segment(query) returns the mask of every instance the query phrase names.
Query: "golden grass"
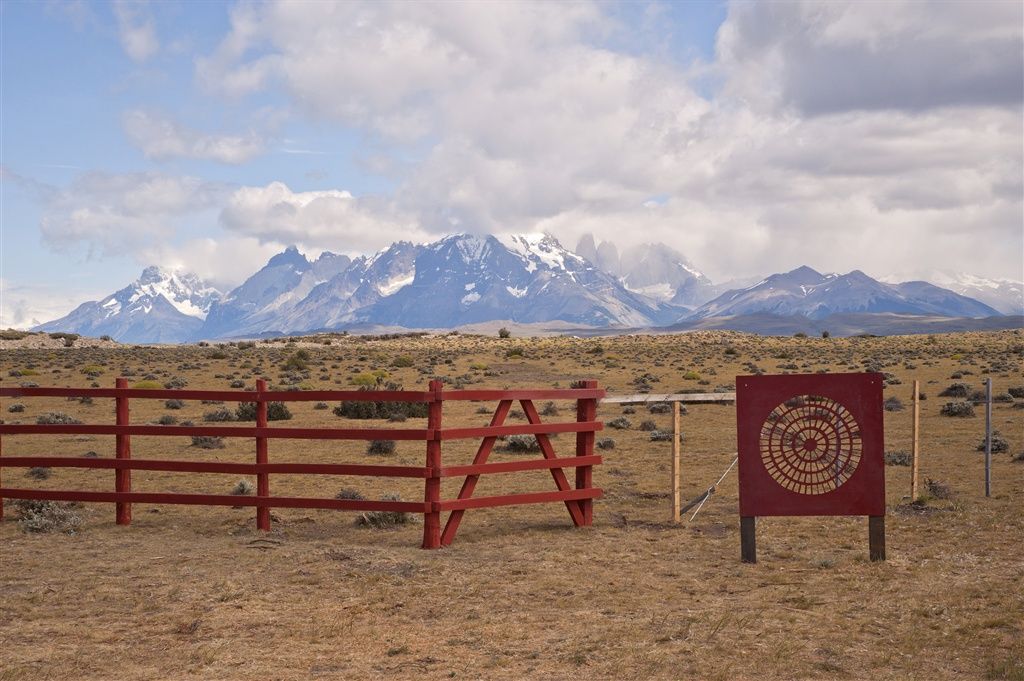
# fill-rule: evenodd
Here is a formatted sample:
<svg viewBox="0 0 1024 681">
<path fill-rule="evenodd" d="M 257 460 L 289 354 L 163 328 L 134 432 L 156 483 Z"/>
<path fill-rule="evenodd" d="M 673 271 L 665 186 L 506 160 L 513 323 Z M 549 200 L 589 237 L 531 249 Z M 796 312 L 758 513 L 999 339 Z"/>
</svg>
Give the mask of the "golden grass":
<svg viewBox="0 0 1024 681">
<path fill-rule="evenodd" d="M 407 388 L 423 386 L 435 374 L 476 387 L 565 387 L 575 378 L 596 378 L 613 393 L 632 393 L 644 373 L 653 392 L 726 387 L 753 363 L 766 372 L 881 369 L 902 382 L 886 389 L 909 406 L 905 412 L 886 412 L 886 450 L 910 449 L 910 382 L 922 381 L 923 476 L 948 484 L 955 498 L 909 506 L 909 467 L 887 467 L 887 563 L 868 563 L 866 519 L 860 518 L 769 518 L 758 521 L 759 565 L 740 564 L 735 471 L 692 523 L 669 524 L 669 443 L 653 443 L 636 426 L 646 418 L 669 430 L 671 416 L 636 410 L 632 430 L 603 432 L 617 443 L 593 475 L 606 497 L 596 502 L 594 527 L 575 530 L 561 504 L 468 511 L 452 548 L 422 552 L 418 523 L 381 531 L 356 526 L 354 513 L 279 509 L 270 535 L 257 533 L 252 509 L 136 505 L 131 527 L 115 526 L 113 505 L 85 505 L 83 529 L 74 536 L 20 532 L 10 500 L 0 530 L 0 679 L 237 679 L 446 678 L 867 679 L 1024 678 L 1024 464 L 1010 462 L 1024 447 L 1024 412 L 1009 403 L 995 405 L 994 424 L 1010 442 L 1010 454 L 994 455 L 994 497 L 984 499 L 981 441 L 984 419 L 939 417 L 945 399 L 937 396 L 957 371 L 975 388 L 990 374 L 998 392 L 1022 384 L 1022 332 L 868 339 L 778 339 L 723 333 L 585 339 L 442 336 L 380 340 L 333 337 L 330 342 L 260 343 L 256 348 L 85 348 L 4 351 L 0 361 L 5 386 L 27 379 L 6 376 L 11 369 L 32 368 L 40 385 L 88 386 L 82 365 L 102 366 L 101 386 L 129 373 L 131 381 L 185 378 L 190 388 L 227 388 L 232 380 L 283 382 L 283 367 L 299 346 L 309 349 L 308 369 L 287 379 L 312 388 L 347 388 L 351 376 L 383 369 Z M 692 499 L 724 471 L 735 451 L 735 412 L 732 406 L 698 405 L 684 417 L 683 495 Z M 347 461 L 423 465 L 423 443 L 400 442 L 394 457 L 367 457 L 364 443 L 270 442 L 271 461 Z M 271 476 L 272 493 L 332 496 L 344 486 L 371 498 L 398 491 L 405 500 L 422 498 L 422 482 Z M 198 450 L 185 439 L 133 438 L 133 456 L 250 462 L 255 454 L 251 440 L 230 441 L 223 450 Z M 63 411 L 91 423 L 113 422 L 112 400 L 86 405 L 58 399 L 0 399 L 3 419 L 31 423 L 42 412 Z M 4 437 L 3 455 L 113 455 L 113 438 Z M 112 490 L 113 472 L 55 469 L 47 480 L 29 480 L 21 469 L 3 469 L 4 486 Z M 239 476 L 136 472 L 135 490 L 229 492 Z M 549 474 L 542 472 L 484 477 L 477 495 L 554 489 Z M 160 401 L 132 401 L 133 422 L 150 422 L 165 414 L 197 421 L 217 406 L 188 402 L 182 410 L 167 410 Z M 289 405 L 296 418 L 280 426 L 355 424 L 303 403 Z M 485 424 L 476 404 L 447 403 L 445 425 Z M 445 463 L 468 463 L 476 443 L 444 443 Z M 598 414 L 605 422 L 621 414 L 621 407 L 604 404 Z M 555 439 L 556 452 L 572 453 L 572 437 Z M 568 403 L 547 420 L 575 418 Z M 448 480 L 442 496 L 455 497 L 460 481 Z M 27 405 L 23 413 L 6 412 L 12 401 Z M 512 347 L 524 349 L 525 357 L 505 357 Z M 423 420 L 411 419 L 398 427 L 419 427 Z M 495 453 L 494 461 L 525 456 Z"/>
</svg>

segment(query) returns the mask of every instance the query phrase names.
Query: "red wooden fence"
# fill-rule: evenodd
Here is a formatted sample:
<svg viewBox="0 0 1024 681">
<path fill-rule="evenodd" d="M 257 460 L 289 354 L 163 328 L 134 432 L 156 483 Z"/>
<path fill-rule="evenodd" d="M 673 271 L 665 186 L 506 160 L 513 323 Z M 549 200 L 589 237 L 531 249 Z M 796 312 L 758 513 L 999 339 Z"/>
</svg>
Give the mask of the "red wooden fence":
<svg viewBox="0 0 1024 681">
<path fill-rule="evenodd" d="M 592 500 L 601 496 L 602 490 L 592 486 L 592 467 L 601 463 L 601 457 L 594 454 L 595 433 L 604 426 L 596 420 L 596 402 L 606 394 L 594 381 L 582 381 L 579 388 L 536 390 L 444 390 L 442 381 L 431 381 L 428 391 L 269 391 L 265 381 L 258 379 L 255 391 L 129 389 L 126 379 L 118 378 L 114 389 L 94 388 L 0 387 L 0 397 L 115 398 L 116 425 L 53 424 L 0 424 L 0 435 L 49 434 L 116 435 L 116 459 L 37 456 L 0 456 L 0 469 L 15 467 L 67 467 L 115 470 L 114 492 L 12 488 L 0 486 L 0 520 L 3 513 L 2 498 L 116 503 L 116 524 L 131 524 L 132 503 L 255 506 L 258 529 L 270 530 L 270 508 L 297 508 L 424 513 L 423 549 L 451 544 L 467 509 L 559 501 L 564 502 L 576 527 L 592 524 Z M 429 404 L 426 429 L 358 429 L 270 427 L 266 407 L 269 402 L 345 401 L 418 402 Z M 269 440 L 281 438 L 317 440 L 417 440 L 426 442 L 426 461 L 424 467 L 350 464 L 284 463 L 269 461 Z M 277 473 L 420 478 L 425 480 L 424 502 L 356 500 L 271 496 L 269 475 Z M 129 412 L 129 400 L 168 398 L 257 403 L 256 426 L 132 425 Z M 200 462 L 132 458 L 130 436 L 205 436 L 255 438 L 255 463 Z M 132 492 L 131 472 L 135 470 L 256 475 L 256 496 Z M 472 497 L 480 475 L 546 469 L 551 473 L 558 490 L 499 496 Z M 488 427 L 442 428 L 443 402 L 456 401 L 499 401 Z M 499 436 L 535 435 L 544 459 L 486 463 Z M 533 400 L 537 400 L 576 400 L 578 414 L 575 422 L 542 423 Z M 471 465 L 442 466 L 443 441 L 483 438 Z M 576 456 L 560 457 L 554 451 L 549 434 L 576 433 Z M 446 500 L 441 499 L 441 479 L 465 476 L 458 498 Z M 514 401 L 519 401 L 529 423 L 522 425 L 503 425 Z M 562 468 L 576 468 L 576 488 L 571 487 Z M 442 531 L 440 513 L 450 511 Z"/>
</svg>

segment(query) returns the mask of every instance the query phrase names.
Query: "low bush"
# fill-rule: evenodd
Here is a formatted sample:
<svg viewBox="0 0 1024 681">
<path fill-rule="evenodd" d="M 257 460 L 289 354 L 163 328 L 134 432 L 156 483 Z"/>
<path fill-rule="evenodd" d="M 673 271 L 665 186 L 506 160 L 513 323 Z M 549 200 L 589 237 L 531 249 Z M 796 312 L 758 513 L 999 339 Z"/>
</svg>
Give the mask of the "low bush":
<svg viewBox="0 0 1024 681">
<path fill-rule="evenodd" d="M 596 440 L 596 448 L 603 450 L 611 450 L 615 449 L 615 443 L 614 438 L 606 437 Z"/>
<path fill-rule="evenodd" d="M 991 449 L 992 453 L 1004 453 L 1009 451 L 1009 442 L 997 431 L 993 431 L 991 441 Z M 981 442 L 977 447 L 977 451 L 985 451 L 986 447 L 986 438 L 982 438 Z"/>
<path fill-rule="evenodd" d="M 367 455 L 384 456 L 389 456 L 394 454 L 396 450 L 396 443 L 392 440 L 371 440 L 367 447 Z"/>
<path fill-rule="evenodd" d="M 192 446 L 203 449 L 223 449 L 225 446 L 223 438 L 212 436 L 191 436 Z"/>
<path fill-rule="evenodd" d="M 80 420 L 62 412 L 46 412 L 37 417 L 36 423 L 42 425 L 73 425 L 82 423 Z"/>
<path fill-rule="evenodd" d="M 378 529 L 382 529 L 400 525 L 415 523 L 419 519 L 414 514 L 398 511 L 371 511 L 360 514 L 356 521 L 356 525 Z M 386 494 L 380 499 L 383 501 L 401 501 L 401 497 L 397 494 Z"/>
<path fill-rule="evenodd" d="M 910 466 L 912 463 L 912 455 L 908 452 L 904 450 L 898 450 L 890 452 L 886 452 L 884 456 L 885 464 L 892 466 Z"/>
<path fill-rule="evenodd" d="M 974 406 L 969 402 L 959 401 L 957 402 L 950 402 L 944 405 L 941 409 L 940 414 L 944 416 L 967 418 L 976 416 Z"/>
<path fill-rule="evenodd" d="M 955 382 L 939 393 L 939 396 L 946 397 L 958 397 L 963 398 L 968 397 L 971 391 L 970 385 L 960 382 Z"/>
<path fill-rule="evenodd" d="M 174 416 L 169 414 L 165 414 L 160 416 L 157 420 L 157 424 L 162 425 L 173 425 L 177 423 L 177 418 Z"/>
<path fill-rule="evenodd" d="M 226 408 L 219 409 L 204 413 L 203 420 L 207 422 L 230 422 L 235 420 L 235 414 Z"/>
<path fill-rule="evenodd" d="M 892 396 L 885 399 L 883 406 L 885 411 L 894 412 L 898 412 L 903 410 L 904 406 L 901 400 L 898 397 Z"/>
<path fill-rule="evenodd" d="M 665 402 L 659 403 L 653 403 L 648 405 L 648 412 L 652 414 L 667 414 L 672 412 L 672 404 Z"/>
<path fill-rule="evenodd" d="M 537 452 L 541 451 L 539 443 L 536 437 L 532 435 L 511 435 L 506 438 L 501 447 L 503 451 L 514 453 L 524 453 Z"/>
<path fill-rule="evenodd" d="M 282 402 L 269 402 L 267 405 L 267 421 L 288 420 L 292 419 L 292 415 L 286 404 Z M 239 404 L 236 409 L 235 416 L 238 421 L 255 421 L 257 414 L 257 403 L 253 402 L 244 402 Z"/>
<path fill-rule="evenodd" d="M 28 469 L 25 476 L 35 480 L 44 480 L 50 478 L 52 473 L 51 469 L 46 467 L 33 467 Z"/>
<path fill-rule="evenodd" d="M 166 409 L 173 410 L 178 410 L 182 409 L 185 405 L 185 401 L 178 399 L 170 399 L 165 401 L 164 405 Z"/>
<path fill-rule="evenodd" d="M 657 424 L 652 420 L 645 420 L 640 423 L 639 428 L 640 431 L 648 432 L 657 431 Z"/>
<path fill-rule="evenodd" d="M 231 495 L 242 496 L 252 495 L 254 493 L 255 489 L 254 485 L 247 479 L 240 479 L 230 492 Z"/>
<path fill-rule="evenodd" d="M 82 520 L 76 511 L 78 504 L 51 501 L 18 499 L 11 502 L 18 514 L 17 522 L 23 531 L 33 533 L 40 533 L 59 532 L 67 534 L 74 534 L 82 524 Z"/>
<path fill-rule="evenodd" d="M 164 386 L 158 381 L 154 380 L 143 380 L 137 382 L 131 387 L 135 389 L 150 390 L 154 390 L 163 389 Z"/>
<path fill-rule="evenodd" d="M 611 420 L 607 424 L 610 428 L 619 429 L 630 429 L 632 425 L 628 418 L 622 417 L 618 417 Z"/>
<path fill-rule="evenodd" d="M 7 411 L 11 413 L 20 413 L 25 411 L 25 405 L 20 403 L 14 403 L 9 406 Z"/>
<path fill-rule="evenodd" d="M 343 488 L 335 495 L 335 499 L 344 500 L 363 500 L 364 496 L 357 490 L 350 488 Z"/>
<path fill-rule="evenodd" d="M 673 433 L 668 431 L 654 430 L 650 432 L 650 441 L 654 442 L 661 441 L 667 441 L 671 442 L 673 438 Z"/>
</svg>

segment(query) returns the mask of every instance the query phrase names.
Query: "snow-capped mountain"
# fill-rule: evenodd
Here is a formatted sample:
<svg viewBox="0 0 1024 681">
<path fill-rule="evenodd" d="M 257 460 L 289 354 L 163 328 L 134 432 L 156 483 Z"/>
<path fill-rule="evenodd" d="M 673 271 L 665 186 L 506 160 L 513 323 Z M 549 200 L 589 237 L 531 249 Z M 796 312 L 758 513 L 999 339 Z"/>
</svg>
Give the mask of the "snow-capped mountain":
<svg viewBox="0 0 1024 681">
<path fill-rule="evenodd" d="M 148 267 L 137 281 L 102 300 L 81 305 L 65 317 L 36 327 L 42 331 L 69 331 L 93 336 L 108 335 L 125 342 L 176 342 L 378 326 L 445 328 L 496 321 L 523 323 L 559 322 L 580 327 L 615 328 L 731 324 L 772 333 L 782 318 L 792 323 L 829 323 L 843 315 L 859 316 L 853 326 L 879 328 L 888 323 L 872 317 L 900 316 L 904 328 L 915 319 L 997 317 L 997 310 L 971 297 L 922 281 L 884 283 L 855 270 L 847 274 L 822 274 L 806 266 L 721 293 L 725 285 L 716 286 L 679 253 L 663 244 L 646 244 L 619 251 L 613 244 L 584 237 L 574 253 L 547 234 L 488 236 L 458 234 L 425 245 L 399 241 L 371 256 L 351 257 L 324 252 L 313 262 L 292 246 L 271 258 L 266 265 L 225 296 L 193 275 Z M 960 285 L 991 291 L 1021 292 L 1020 283 L 959 278 Z"/>
<path fill-rule="evenodd" d="M 700 307 L 689 319 L 696 319 L 764 313 L 779 315 L 801 315 L 811 319 L 822 319 L 836 313 L 890 313 L 945 316 L 950 317 L 985 317 L 999 315 L 996 310 L 975 300 L 924 282 L 908 282 L 897 284 L 884 284 L 857 270 L 844 275 L 819 273 L 806 265 L 786 273 L 773 275 L 750 287 L 729 291 Z"/>
<path fill-rule="evenodd" d="M 658 324 L 678 316 L 680 310 L 653 301 L 629 291 L 611 275 L 600 270 L 590 262 L 565 248 L 552 236 L 543 234 L 501 236 L 454 235 L 423 247 L 415 263 L 415 275 L 412 282 L 362 314 L 366 321 L 415 327 L 445 327 L 499 319 L 523 323 L 561 321 L 590 326 L 632 326 Z"/>
<path fill-rule="evenodd" d="M 64 331 L 93 336 L 109 335 L 115 340 L 134 343 L 151 342 L 179 342 L 191 340 L 221 295 L 218 290 L 202 281 L 194 274 L 165 270 L 155 266 L 146 268 L 135 282 L 101 300 L 83 303 L 64 317 L 38 326 L 34 330 L 50 332 Z"/>
<path fill-rule="evenodd" d="M 1017 280 L 978 277 L 970 274 L 936 270 L 927 273 L 924 279 L 936 285 L 979 301 L 1007 315 L 1024 315 L 1024 282 Z M 891 283 L 899 279 L 886 277 L 882 280 Z"/>
<path fill-rule="evenodd" d="M 289 246 L 285 251 L 272 257 L 267 264 L 212 307 L 200 332 L 201 337 L 214 338 L 227 335 L 257 334 L 270 330 L 279 330 L 278 320 L 288 316 L 319 285 L 345 270 L 352 262 L 348 256 L 325 252 L 315 261 L 311 262 L 293 246 Z"/>
</svg>

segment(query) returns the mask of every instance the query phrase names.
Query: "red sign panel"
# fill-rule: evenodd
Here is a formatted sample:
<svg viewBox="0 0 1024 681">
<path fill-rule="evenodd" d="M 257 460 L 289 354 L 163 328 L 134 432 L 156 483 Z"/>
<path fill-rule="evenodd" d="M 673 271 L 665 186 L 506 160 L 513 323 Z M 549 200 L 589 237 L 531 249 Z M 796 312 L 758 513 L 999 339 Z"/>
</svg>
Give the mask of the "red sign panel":
<svg viewBox="0 0 1024 681">
<path fill-rule="evenodd" d="M 883 377 L 877 373 L 837 374 L 740 376 L 736 380 L 740 516 L 819 515 L 854 515 L 883 516 L 885 512 L 882 397 Z"/>
</svg>

